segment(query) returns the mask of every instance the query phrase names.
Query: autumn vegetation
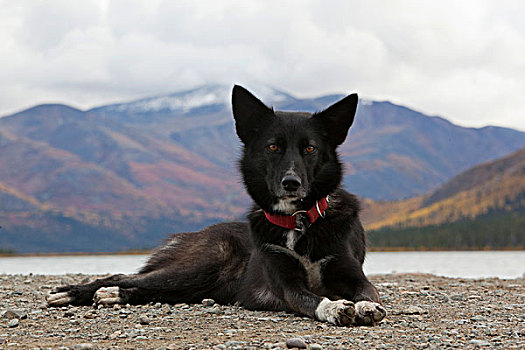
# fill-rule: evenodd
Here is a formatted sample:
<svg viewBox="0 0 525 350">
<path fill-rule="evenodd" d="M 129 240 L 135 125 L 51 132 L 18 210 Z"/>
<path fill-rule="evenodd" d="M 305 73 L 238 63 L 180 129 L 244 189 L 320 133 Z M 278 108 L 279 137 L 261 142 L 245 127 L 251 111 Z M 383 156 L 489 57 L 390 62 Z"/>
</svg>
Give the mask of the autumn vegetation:
<svg viewBox="0 0 525 350">
<path fill-rule="evenodd" d="M 432 193 L 402 201 L 392 202 L 377 202 L 365 200 L 364 222 L 370 236 L 370 245 L 377 249 L 395 249 L 401 247 L 408 249 L 525 249 L 525 148 L 521 150 L 501 159 L 476 166 L 458 175 Z"/>
</svg>

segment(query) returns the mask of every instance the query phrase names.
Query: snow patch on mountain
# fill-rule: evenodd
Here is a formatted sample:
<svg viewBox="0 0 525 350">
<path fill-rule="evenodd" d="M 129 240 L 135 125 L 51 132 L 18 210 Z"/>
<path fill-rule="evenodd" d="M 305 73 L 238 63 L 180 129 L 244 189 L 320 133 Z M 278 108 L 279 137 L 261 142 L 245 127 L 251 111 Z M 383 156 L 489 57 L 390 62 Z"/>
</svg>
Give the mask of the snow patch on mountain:
<svg viewBox="0 0 525 350">
<path fill-rule="evenodd" d="M 146 98 L 127 103 L 117 104 L 103 107 L 106 111 L 125 112 L 140 113 L 164 111 L 176 111 L 184 113 L 196 108 L 214 105 L 219 105 L 230 106 L 232 86 L 224 85 L 206 85 L 191 90 L 165 95 Z M 264 102 L 269 104 L 296 98 L 268 86 L 260 85 L 253 89 L 247 88 Z"/>
</svg>

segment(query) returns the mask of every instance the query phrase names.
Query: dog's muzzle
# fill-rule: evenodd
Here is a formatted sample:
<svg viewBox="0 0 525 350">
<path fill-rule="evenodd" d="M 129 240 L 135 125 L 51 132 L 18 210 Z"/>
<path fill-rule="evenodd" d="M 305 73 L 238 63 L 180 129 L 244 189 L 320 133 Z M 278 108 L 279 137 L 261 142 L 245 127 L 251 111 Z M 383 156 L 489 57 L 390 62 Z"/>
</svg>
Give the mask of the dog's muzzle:
<svg viewBox="0 0 525 350">
<path fill-rule="evenodd" d="M 281 181 L 281 185 L 284 190 L 288 192 L 294 192 L 298 190 L 301 185 L 302 184 L 300 179 L 296 176 L 290 175 L 285 175 Z"/>
</svg>

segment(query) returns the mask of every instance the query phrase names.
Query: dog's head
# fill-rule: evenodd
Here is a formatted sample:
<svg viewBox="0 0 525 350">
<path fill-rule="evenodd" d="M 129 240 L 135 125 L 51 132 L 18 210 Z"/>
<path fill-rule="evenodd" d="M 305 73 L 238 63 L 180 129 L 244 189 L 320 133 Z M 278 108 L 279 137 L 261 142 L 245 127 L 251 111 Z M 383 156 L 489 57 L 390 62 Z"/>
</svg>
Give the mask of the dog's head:
<svg viewBox="0 0 525 350">
<path fill-rule="evenodd" d="M 320 199 L 334 191 L 342 180 L 342 166 L 337 156 L 336 148 L 343 143 L 353 122 L 359 97 L 355 94 L 350 95 L 332 105 L 323 111 L 317 113 L 273 111 L 244 88 L 236 85 L 233 89 L 232 102 L 237 134 L 244 145 L 243 155 L 240 161 L 241 170 L 246 189 L 255 202 L 264 210 L 271 213 L 280 213 L 289 215 L 298 210 L 309 209 Z"/>
</svg>

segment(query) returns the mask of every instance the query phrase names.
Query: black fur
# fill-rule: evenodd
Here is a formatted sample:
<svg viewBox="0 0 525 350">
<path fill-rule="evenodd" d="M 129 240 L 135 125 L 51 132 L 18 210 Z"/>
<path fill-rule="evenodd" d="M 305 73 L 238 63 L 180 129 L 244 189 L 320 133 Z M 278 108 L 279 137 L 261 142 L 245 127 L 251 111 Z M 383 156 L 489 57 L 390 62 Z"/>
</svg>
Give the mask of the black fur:
<svg viewBox="0 0 525 350">
<path fill-rule="evenodd" d="M 91 304 L 94 300 L 103 303 L 127 303 L 138 304 L 156 301 L 172 303 L 200 301 L 204 298 L 212 298 L 222 304 L 238 303 L 248 309 L 289 311 L 342 325 L 355 324 L 375 324 L 386 315 L 380 304 L 379 294 L 363 273 L 362 267 L 365 257 L 365 233 L 359 219 L 359 204 L 356 197 L 339 188 L 342 177 L 342 167 L 335 149 L 344 141 L 353 121 L 357 105 L 357 94 L 350 95 L 318 114 L 273 111 L 242 87 L 234 86 L 232 100 L 237 133 L 244 145 L 240 167 L 246 189 L 255 203 L 248 217 L 248 223 L 227 223 L 211 226 L 199 232 L 176 234 L 154 252 L 140 272 L 134 275 L 116 275 L 86 284 L 66 286 L 57 289 L 48 299 L 49 305 L 78 304 Z M 291 231 L 273 224 L 267 220 L 264 213 L 287 215 L 312 208 L 316 202 L 329 194 L 329 205 L 324 216 L 310 225 L 305 216 L 299 219 L 306 223 L 302 230 Z M 119 287 L 117 301 L 94 295 L 101 287 Z M 363 311 L 353 304 L 362 301 L 371 301 L 373 311 Z M 329 302 L 331 309 L 323 306 Z"/>
</svg>

